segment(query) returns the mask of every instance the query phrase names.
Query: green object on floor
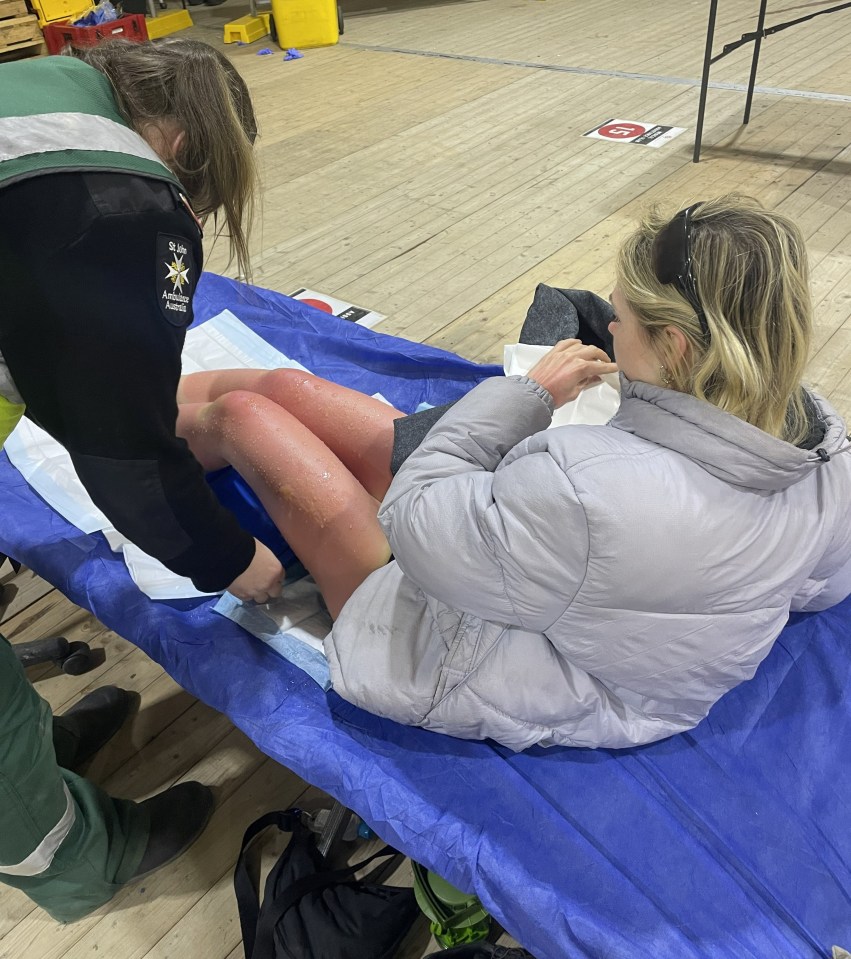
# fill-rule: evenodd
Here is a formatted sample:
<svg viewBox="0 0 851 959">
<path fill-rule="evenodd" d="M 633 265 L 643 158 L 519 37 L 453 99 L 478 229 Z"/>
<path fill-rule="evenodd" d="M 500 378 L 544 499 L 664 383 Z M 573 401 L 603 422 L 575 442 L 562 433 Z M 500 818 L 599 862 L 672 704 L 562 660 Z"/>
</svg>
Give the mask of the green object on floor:
<svg viewBox="0 0 851 959">
<path fill-rule="evenodd" d="M 490 930 L 490 917 L 476 896 L 462 892 L 438 875 L 413 862 L 414 888 L 415 896 L 420 909 L 430 921 L 430 929 L 434 937 L 444 948 L 484 939 Z"/>
</svg>

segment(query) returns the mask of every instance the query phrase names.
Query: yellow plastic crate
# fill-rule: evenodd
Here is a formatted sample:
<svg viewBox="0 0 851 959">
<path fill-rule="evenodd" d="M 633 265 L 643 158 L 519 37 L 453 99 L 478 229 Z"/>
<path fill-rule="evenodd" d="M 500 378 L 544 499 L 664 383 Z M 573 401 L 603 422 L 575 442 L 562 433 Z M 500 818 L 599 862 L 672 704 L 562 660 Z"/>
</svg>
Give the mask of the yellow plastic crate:
<svg viewBox="0 0 851 959">
<path fill-rule="evenodd" d="M 59 20 L 73 21 L 79 18 L 92 4 L 86 0 L 32 0 L 32 7 L 38 18 L 39 23 L 41 27 L 47 23 Z"/>
<path fill-rule="evenodd" d="M 278 42 L 283 49 L 294 48 L 301 49 L 326 46 L 336 44 L 339 38 L 339 26 L 337 0 L 272 0 L 272 15 Z"/>
</svg>

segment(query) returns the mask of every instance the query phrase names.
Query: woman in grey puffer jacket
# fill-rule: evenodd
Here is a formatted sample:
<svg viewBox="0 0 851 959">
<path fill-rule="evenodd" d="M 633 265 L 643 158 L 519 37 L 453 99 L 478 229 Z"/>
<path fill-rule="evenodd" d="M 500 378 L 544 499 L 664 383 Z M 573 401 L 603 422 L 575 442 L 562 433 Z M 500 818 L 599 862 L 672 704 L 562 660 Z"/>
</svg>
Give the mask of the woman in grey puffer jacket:
<svg viewBox="0 0 851 959">
<path fill-rule="evenodd" d="M 554 410 L 613 368 L 602 351 L 574 340 L 561 342 L 524 377 L 494 378 L 479 385 L 442 417 L 392 480 L 375 522 L 357 505 L 359 562 L 343 549 L 334 562 L 318 543 L 299 537 L 292 498 L 276 513 L 273 493 L 263 500 L 322 588 L 336 621 L 325 643 L 335 691 L 380 716 L 465 738 L 492 738 L 518 751 L 534 744 L 620 747 L 649 742 L 694 727 L 725 692 L 753 675 L 793 610 L 825 609 L 851 593 L 851 461 L 844 422 L 826 401 L 799 386 L 809 348 L 812 321 L 804 242 L 793 223 L 747 199 L 726 198 L 696 204 L 671 219 L 650 218 L 625 242 L 618 259 L 611 329 L 621 380 L 621 408 L 606 426 L 568 426 L 547 430 Z M 315 530 L 346 528 L 351 514 L 338 496 L 318 521 L 315 487 L 300 517 Z M 347 440 L 323 437 L 320 417 L 302 417 L 331 449 Z M 359 468 L 342 454 L 354 481 Z"/>
</svg>

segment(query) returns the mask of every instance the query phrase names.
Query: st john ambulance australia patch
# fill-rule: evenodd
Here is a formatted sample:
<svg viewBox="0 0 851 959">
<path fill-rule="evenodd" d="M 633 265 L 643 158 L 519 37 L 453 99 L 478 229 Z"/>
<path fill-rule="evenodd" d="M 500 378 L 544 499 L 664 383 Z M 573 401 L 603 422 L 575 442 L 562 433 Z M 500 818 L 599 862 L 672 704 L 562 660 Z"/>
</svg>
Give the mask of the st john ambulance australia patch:
<svg viewBox="0 0 851 959">
<path fill-rule="evenodd" d="M 183 237 L 158 233 L 156 260 L 156 293 L 161 311 L 167 320 L 174 325 L 182 327 L 190 325 L 193 317 L 192 306 L 192 297 L 197 281 L 196 268 L 190 242 Z"/>
</svg>

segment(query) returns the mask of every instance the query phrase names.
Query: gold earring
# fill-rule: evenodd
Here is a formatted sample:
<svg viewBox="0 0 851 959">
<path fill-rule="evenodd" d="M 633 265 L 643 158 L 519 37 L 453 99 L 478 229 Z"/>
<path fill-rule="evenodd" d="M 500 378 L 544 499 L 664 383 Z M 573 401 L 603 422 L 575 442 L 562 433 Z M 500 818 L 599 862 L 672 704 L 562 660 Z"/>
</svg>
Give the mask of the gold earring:
<svg viewBox="0 0 851 959">
<path fill-rule="evenodd" d="M 663 364 L 660 368 L 660 375 L 662 384 L 665 388 L 669 388 L 671 386 L 672 382 L 670 375 L 666 367 Z"/>
</svg>

